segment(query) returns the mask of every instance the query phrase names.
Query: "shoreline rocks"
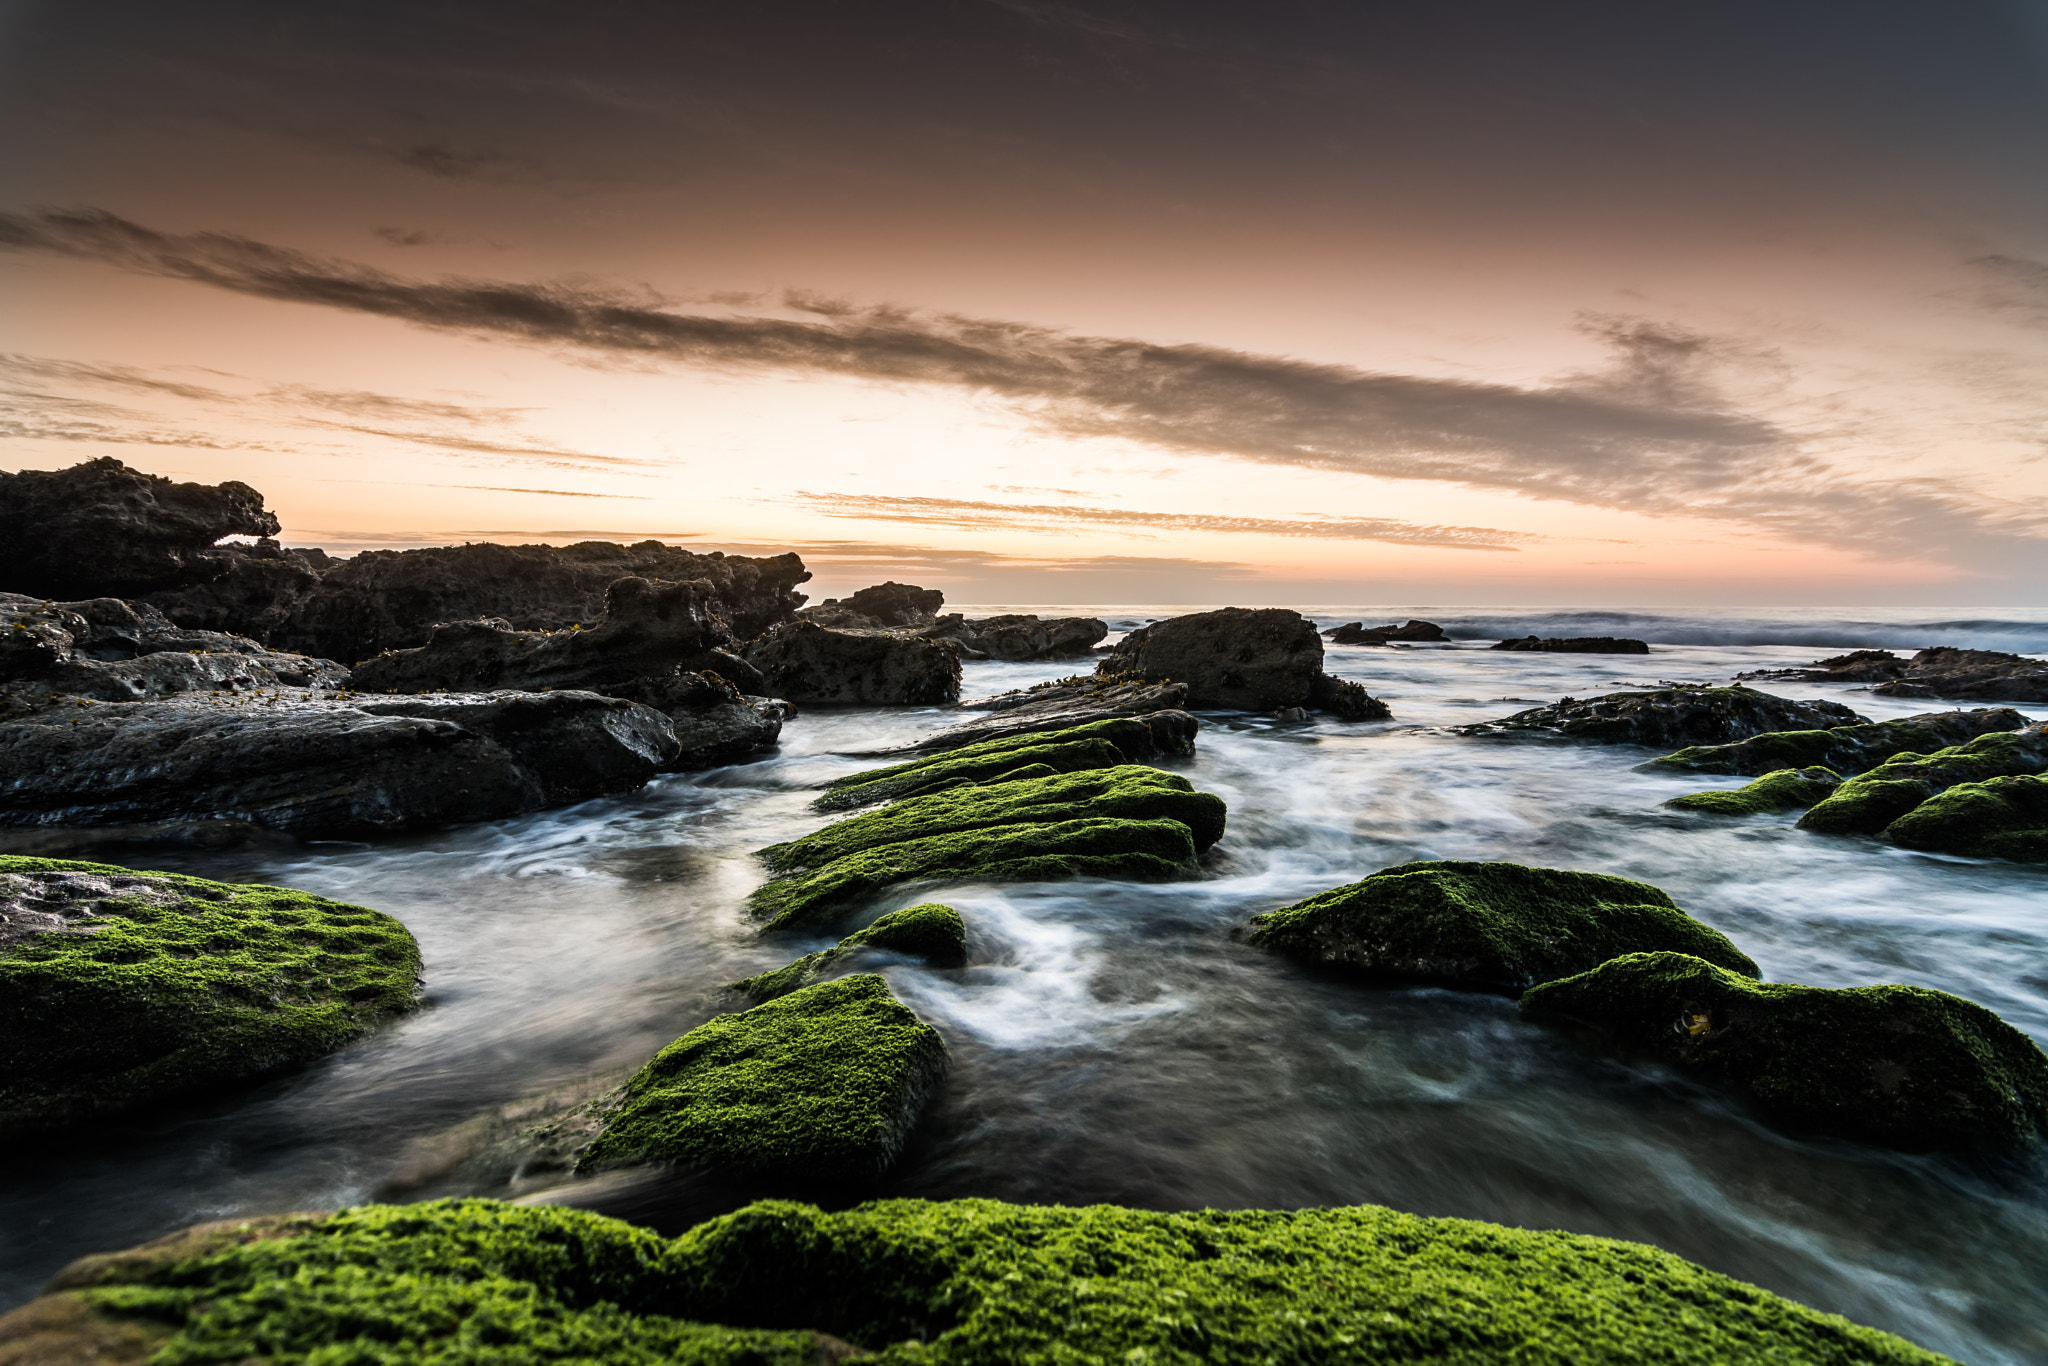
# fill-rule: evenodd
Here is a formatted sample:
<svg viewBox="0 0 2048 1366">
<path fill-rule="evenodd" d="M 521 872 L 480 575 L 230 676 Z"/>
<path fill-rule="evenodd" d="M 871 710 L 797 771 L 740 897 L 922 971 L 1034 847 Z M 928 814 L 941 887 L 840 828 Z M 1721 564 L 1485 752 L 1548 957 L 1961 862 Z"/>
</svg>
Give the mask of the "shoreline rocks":
<svg viewBox="0 0 2048 1366">
<path fill-rule="evenodd" d="M 1288 609 L 1243 609 L 1235 607 L 1165 619 L 1127 634 L 1098 664 L 1096 674 L 1105 678 L 1138 678 L 1187 684 L 1188 706 L 1263 712 L 1311 705 L 1350 720 L 1388 719 L 1391 712 L 1360 685 L 1323 674 L 1323 644 L 1313 623 Z"/>
<path fill-rule="evenodd" d="M 944 601 L 943 592 L 890 581 L 858 590 L 846 599 L 827 599 L 823 603 L 797 610 L 796 617 L 828 627 L 865 629 L 930 628 L 937 620 L 937 613 Z"/>
<path fill-rule="evenodd" d="M 1964 744 L 1927 754 L 1899 753 L 1868 772 L 1849 778 L 1812 806 L 1798 822 L 1799 828 L 1825 834 L 1881 834 L 1892 823 L 1947 789 L 1999 777 L 2036 774 L 2048 767 L 2048 722 L 2016 732 L 1982 735 Z"/>
<path fill-rule="evenodd" d="M 959 701 L 961 681 L 959 652 L 951 644 L 885 631 L 826 628 L 808 620 L 780 626 L 746 643 L 741 655 L 759 673 L 765 692 L 804 705 L 943 705 Z"/>
<path fill-rule="evenodd" d="M 1493 736 L 1523 732 L 1548 732 L 1593 743 L 1636 744 L 1667 748 L 1683 745 L 1728 744 L 1771 732 L 1818 729 L 1866 723 L 1866 719 L 1840 704 L 1821 699 L 1794 701 L 1740 686 L 1718 687 L 1688 685 L 1656 690 L 1619 692 L 1585 700 L 1570 698 L 1497 720 L 1454 727 L 1454 734 Z"/>
<path fill-rule="evenodd" d="M 1662 803 L 1667 807 L 1713 815 L 1735 817 L 1772 813 L 1811 806 L 1824 799 L 1844 781 L 1841 775 L 1826 767 L 1813 767 L 1777 770 L 1763 775 L 1736 790 L 1713 790 L 1682 795 Z"/>
<path fill-rule="evenodd" d="M 1183 712 L 1161 711 L 1128 718 L 1116 717 L 1048 731 L 1028 731 L 977 742 L 887 767 L 864 770 L 834 780 L 811 807 L 820 811 L 845 810 L 948 788 L 1099 768 L 1192 753 L 1199 722 Z"/>
<path fill-rule="evenodd" d="M 1531 635 L 1523 638 L 1501 640 L 1489 648 L 1498 651 L 1622 654 L 1647 655 L 1651 650 L 1646 642 L 1630 638 L 1600 637 L 1544 638 Z"/>
<path fill-rule="evenodd" d="M 1051 681 L 963 705 L 963 710 L 985 711 L 989 714 L 952 726 L 924 739 L 917 748 L 928 751 L 953 749 L 1019 734 L 1069 729 L 1108 719 L 1173 712 L 1183 717 L 1187 725 L 1186 744 L 1176 743 L 1170 752 L 1192 752 L 1194 734 L 1201 723 L 1184 712 L 1188 690 L 1185 683 L 1162 683 L 1084 675 Z"/>
<path fill-rule="evenodd" d="M 1108 633 L 1107 624 L 1098 618 L 1067 617 L 1042 619 L 1034 615 L 1003 615 L 987 618 L 967 619 L 957 612 L 941 618 L 918 633 L 926 638 L 955 641 L 966 659 L 993 659 L 1012 662 L 1045 659 L 1057 659 L 1088 655 Z"/>
<path fill-rule="evenodd" d="M 883 915 L 863 929 L 841 939 L 836 946 L 804 956 L 779 969 L 730 983 L 725 988 L 758 1004 L 824 980 L 827 975 L 860 960 L 864 951 L 890 953 L 921 959 L 931 967 L 954 968 L 966 965 L 967 946 L 965 924 L 956 909 L 937 903 L 923 903 Z"/>
<path fill-rule="evenodd" d="M 1639 765 L 1639 772 L 1682 771 L 1711 774 L 1760 775 L 1787 768 L 1822 766 L 1845 775 L 1874 768 L 1899 753 L 1931 751 L 1969 742 L 1980 735 L 2014 731 L 2028 724 L 2027 717 L 2009 708 L 1984 708 L 1970 711 L 1927 713 L 1891 721 L 1767 732 L 1730 743 L 1692 746 Z"/>
<path fill-rule="evenodd" d="M 1820 660 L 1801 668 L 1758 671 L 1743 677 L 1873 684 L 1871 691 L 1878 696 L 2032 703 L 2048 703 L 2048 662 L 2010 653 L 1935 646 L 1903 659 L 1886 650 L 1862 650 Z"/>
<path fill-rule="evenodd" d="M 1437 624 L 1411 619 L 1405 623 L 1368 628 L 1361 622 L 1347 623 L 1320 633 L 1333 644 L 1378 646 L 1396 642 L 1448 642 L 1449 638 Z"/>
</svg>

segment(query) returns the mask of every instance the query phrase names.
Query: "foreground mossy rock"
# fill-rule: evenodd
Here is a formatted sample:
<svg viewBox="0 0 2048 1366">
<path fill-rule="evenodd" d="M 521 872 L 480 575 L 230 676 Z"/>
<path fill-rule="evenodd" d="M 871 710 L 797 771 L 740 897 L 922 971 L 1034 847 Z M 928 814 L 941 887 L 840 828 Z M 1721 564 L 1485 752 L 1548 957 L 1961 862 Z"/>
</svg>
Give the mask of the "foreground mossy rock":
<svg viewBox="0 0 2048 1366">
<path fill-rule="evenodd" d="M 1965 744 L 1926 754 L 1897 754 L 1870 772 L 1848 779 L 1799 819 L 1800 828 L 1824 834 L 1878 834 L 1929 799 L 1954 786 L 2008 775 L 2037 773 L 2048 767 L 2048 726 L 2032 726 L 2016 733 L 1983 735 Z"/>
<path fill-rule="evenodd" d="M 1650 1057 L 1736 1091 L 1767 1120 L 1796 1130 L 1908 1150 L 2016 1150 L 2037 1144 L 2048 1132 L 2048 1057 L 2027 1037 L 1982 1006 L 1940 991 L 1898 984 L 1842 989 L 1761 983 L 1683 953 L 1639 953 L 1618 957 L 1589 972 L 1534 988 L 1521 997 L 1521 1010 L 1589 1025 L 1623 1051 Z"/>
<path fill-rule="evenodd" d="M 641 1162 L 684 1162 L 729 1171 L 776 1175 L 804 1181 L 858 1181 L 878 1177 L 892 1164 L 945 1071 L 948 1053 L 939 1035 L 896 1000 L 881 976 L 863 974 L 807 987 L 743 1012 L 719 1016 L 668 1045 L 621 1089 L 619 1102 L 578 1164 L 580 1171 Z"/>
<path fill-rule="evenodd" d="M 1949 1359 L 1634 1242 L 1402 1214 L 1382 1207 L 1178 1212 L 1012 1205 L 990 1200 L 876 1202 L 833 1213 L 786 1201 L 758 1202 L 669 1239 L 586 1211 L 462 1200 L 210 1227 L 65 1270 L 41 1299 L 0 1321 L 0 1336 L 23 1341 L 40 1328 L 45 1360 L 88 1360 L 85 1348 L 121 1335 L 178 1362 L 537 1363 L 554 1361 L 808 1366 L 863 1349 L 878 1363 L 1087 1362 L 1462 1363 L 1466 1366 L 1618 1366 L 1769 1362 L 1782 1366 L 1941 1366 Z"/>
<path fill-rule="evenodd" d="M 1924 714 L 1893 721 L 1766 733 L 1730 744 L 1696 745 L 1648 762 L 1639 771 L 1650 772 L 1677 770 L 1708 774 L 1760 775 L 1782 769 L 1822 766 L 1844 775 L 1864 772 L 1899 754 L 1928 752 L 1963 744 L 1983 734 L 2015 731 L 2027 724 L 2027 718 L 2011 708 L 1981 708 L 1973 710 Z"/>
<path fill-rule="evenodd" d="M 773 999 L 820 981 L 855 958 L 863 950 L 879 950 L 919 958 L 936 967 L 960 967 L 966 963 L 966 935 L 964 923 L 956 909 L 937 903 L 924 903 L 884 915 L 864 929 L 844 938 L 834 947 L 804 956 L 782 968 L 730 983 L 727 988 L 759 1002 Z"/>
<path fill-rule="evenodd" d="M 1920 851 L 2031 862 L 2048 862 L 2048 776 L 2015 775 L 1949 787 L 1891 823 L 1883 832 L 1896 845 Z"/>
<path fill-rule="evenodd" d="M 1515 995 L 1545 981 L 1580 973 L 1616 955 L 1662 948 L 1691 953 L 1752 977 L 1760 972 L 1725 936 L 1690 917 L 1655 886 L 1611 876 L 1492 862 L 1438 861 L 1400 865 L 1252 919 L 1247 942 L 1304 961 L 1383 980 L 1432 983 Z"/>
<path fill-rule="evenodd" d="M 1628 743 L 1655 746 L 1726 744 L 1774 731 L 1824 728 L 1859 723 L 1866 720 L 1843 705 L 1820 699 L 1794 701 L 1738 685 L 1731 687 L 1677 687 L 1647 691 L 1618 692 L 1591 699 L 1570 698 L 1495 720 L 1456 727 L 1456 733 L 1481 736 L 1545 732 L 1596 743 Z M 1768 768 L 1787 766 L 1779 761 Z"/>
<path fill-rule="evenodd" d="M 1115 717 L 1050 731 L 1036 731 L 993 738 L 900 764 L 857 772 L 835 780 L 813 806 L 819 810 L 844 810 L 956 786 L 1005 781 L 1026 769 L 1042 767 L 1053 772 L 1071 772 L 1109 767 L 1192 750 L 1197 721 L 1181 712 L 1159 712 L 1140 717 Z"/>
<path fill-rule="evenodd" d="M 0 856 L 0 1136 L 90 1122 L 174 1096 L 218 1089 L 306 1063 L 335 1051 L 417 1003 L 420 952 L 403 925 L 381 913 L 282 887 L 231 884 L 84 862 Z"/>
<path fill-rule="evenodd" d="M 1830 769 L 1816 766 L 1769 772 L 1738 789 L 1707 791 L 1687 794 L 1668 800 L 1664 805 L 1679 809 L 1720 816 L 1744 816 L 1770 813 L 1811 806 L 1825 798 L 1843 782 L 1842 776 Z"/>
</svg>

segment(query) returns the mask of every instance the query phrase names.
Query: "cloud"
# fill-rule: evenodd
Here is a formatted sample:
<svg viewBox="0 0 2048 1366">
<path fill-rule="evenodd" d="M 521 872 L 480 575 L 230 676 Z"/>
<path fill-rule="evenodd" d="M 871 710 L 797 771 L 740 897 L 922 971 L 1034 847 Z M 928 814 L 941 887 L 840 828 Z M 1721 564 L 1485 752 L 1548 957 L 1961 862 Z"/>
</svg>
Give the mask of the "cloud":
<svg viewBox="0 0 2048 1366">
<path fill-rule="evenodd" d="M 595 467 L 662 467 L 662 462 L 593 454 L 547 446 L 527 446 L 450 433 L 398 429 L 307 418 L 307 424 L 470 453 L 538 460 L 542 463 L 564 468 Z"/>
<path fill-rule="evenodd" d="M 403 398 L 366 391 L 334 391 L 299 385 L 278 385 L 270 388 L 264 397 L 286 405 L 306 405 L 363 418 L 431 420 L 470 424 L 499 423 L 511 420 L 525 409 L 461 405 L 438 401 Z"/>
<path fill-rule="evenodd" d="M 1296 538 L 1373 541 L 1482 551 L 1512 551 L 1521 543 L 1542 539 L 1533 535 L 1487 528 L 1423 525 L 1391 519 L 1269 519 L 1051 505 L 1029 505 L 922 497 L 799 492 L 790 501 L 832 517 L 900 522 L 974 530 L 1027 530 L 1058 532 L 1080 526 L 1167 531 L 1254 534 Z"/>
<path fill-rule="evenodd" d="M 14 354 L 0 354 L 0 373 L 11 377 L 88 384 L 170 395 L 200 401 L 214 401 L 229 397 L 217 389 L 159 378 L 131 367 L 93 364 Z"/>
</svg>

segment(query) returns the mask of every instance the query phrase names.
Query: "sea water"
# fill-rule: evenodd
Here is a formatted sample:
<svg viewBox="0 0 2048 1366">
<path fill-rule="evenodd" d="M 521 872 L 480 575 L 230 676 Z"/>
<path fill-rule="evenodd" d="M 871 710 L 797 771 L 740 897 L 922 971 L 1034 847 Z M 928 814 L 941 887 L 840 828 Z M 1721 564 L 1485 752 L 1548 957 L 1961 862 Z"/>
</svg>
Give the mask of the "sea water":
<svg viewBox="0 0 2048 1366">
<path fill-rule="evenodd" d="M 1447 646 L 1329 647 L 1326 666 L 1389 702 L 1396 719 L 1372 724 L 1206 712 L 1195 757 L 1172 765 L 1229 802 L 1230 828 L 1196 883 L 960 885 L 900 889 L 868 913 L 941 898 L 967 919 L 972 966 L 945 972 L 902 961 L 882 967 L 899 996 L 946 1035 L 953 1069 L 896 1170 L 873 1194 L 1188 1208 L 1360 1204 L 1634 1239 L 1980 1365 L 2048 1360 L 2048 1163 L 1997 1169 L 1774 1133 L 1723 1097 L 1667 1072 L 1603 1059 L 1489 994 L 1360 987 L 1249 948 L 1232 935 L 1252 915 L 1414 858 L 1495 859 L 1616 874 L 1655 883 L 1750 954 L 1770 979 L 1836 987 L 1898 981 L 1959 993 L 2048 1043 L 2048 868 L 1912 854 L 1871 840 L 1810 836 L 1785 815 L 1722 821 L 1661 808 L 1671 795 L 1744 781 L 1640 774 L 1644 748 L 1457 736 L 1446 728 L 1555 700 L 1671 681 L 1713 682 L 1851 647 L 2048 649 L 2048 615 L 1966 611 L 1880 620 L 1819 612 L 1657 614 L 1377 608 L 1316 612 L 1319 625 L 1428 616 L 1462 638 Z M 193 1222 L 428 1193 L 512 1194 L 499 1177 L 415 1179 L 437 1139 L 499 1106 L 620 1075 L 732 1002 L 719 986 L 831 942 L 828 936 L 760 941 L 741 907 L 762 876 L 749 851 L 822 825 L 807 806 L 818 785 L 962 718 L 947 708 L 809 710 L 769 757 L 550 813 L 366 844 L 264 841 L 232 851 L 112 854 L 138 866 L 299 887 L 397 915 L 425 950 L 426 1008 L 324 1063 L 256 1088 L 26 1145 L 0 1173 L 0 1307 L 21 1302 L 70 1257 L 140 1242 Z M 673 1230 L 746 1195 L 621 1196 L 600 1186 L 561 1196 Z M 1656 642 L 1648 657 L 1490 652 L 1486 640 L 1529 634 L 1630 634 Z M 1081 663 L 967 664 L 969 697 L 1072 674 Z M 1828 696 L 1879 720 L 1930 708 L 1840 685 L 1758 684 L 1788 696 Z M 1139 608 L 1087 609 L 1121 631 L 1190 608 Z"/>
</svg>

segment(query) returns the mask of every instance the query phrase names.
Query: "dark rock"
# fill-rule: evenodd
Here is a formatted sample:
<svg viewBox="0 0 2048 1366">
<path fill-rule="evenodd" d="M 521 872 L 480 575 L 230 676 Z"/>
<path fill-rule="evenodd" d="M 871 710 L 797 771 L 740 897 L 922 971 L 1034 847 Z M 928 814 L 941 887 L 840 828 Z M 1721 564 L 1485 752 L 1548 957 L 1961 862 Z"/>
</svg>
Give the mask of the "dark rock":
<svg viewBox="0 0 2048 1366">
<path fill-rule="evenodd" d="M 839 974 L 880 952 L 919 958 L 933 966 L 945 968 L 965 966 L 967 946 L 964 921 L 953 908 L 936 903 L 926 903 L 885 914 L 864 929 L 844 938 L 834 947 L 803 956 L 785 967 L 728 984 L 728 989 L 757 1003 L 779 997 Z"/>
<path fill-rule="evenodd" d="M 1584 700 L 1570 698 L 1494 721 L 1455 727 L 1460 734 L 1487 736 L 1520 732 L 1549 732 L 1596 743 L 1627 743 L 1666 748 L 1682 745 L 1726 744 L 1774 731 L 1823 729 L 1866 722 L 1864 718 L 1838 703 L 1824 700 L 1793 701 L 1737 685 L 1730 687 L 1683 686 L 1650 691 L 1620 692 Z"/>
<path fill-rule="evenodd" d="M 1128 718 L 1110 718 L 1050 731 L 1031 731 L 990 739 L 896 765 L 857 772 L 835 780 L 813 806 L 820 811 L 849 809 L 950 787 L 1106 767 L 1192 753 L 1199 722 L 1184 712 L 1164 711 Z"/>
<path fill-rule="evenodd" d="M 402 924 L 380 913 L 285 888 L 231 884 L 89 863 L 0 856 L 0 1136 L 103 1120 L 175 1096 L 215 1090 L 307 1063 L 345 1045 L 417 1003 L 420 952 Z"/>
<path fill-rule="evenodd" d="M 2048 767 L 2048 722 L 2016 732 L 1981 735 L 1967 743 L 1924 755 L 1910 752 L 1895 755 L 1872 770 L 1843 782 L 1802 816 L 1798 828 L 1825 834 L 1878 834 L 1929 799 L 1957 785 L 2011 775 L 2037 774 Z"/>
<path fill-rule="evenodd" d="M 1753 671 L 1738 675 L 1738 679 L 1768 679 L 1788 681 L 1812 681 L 1854 683 L 1884 682 L 1898 677 L 1907 669 L 1907 662 L 1887 650 L 1861 650 L 1819 660 L 1805 667 Z"/>
<path fill-rule="evenodd" d="M 1412 619 L 1403 624 L 1391 624 L 1367 629 L 1362 622 L 1348 623 L 1320 633 L 1334 644 L 1351 645 L 1384 645 L 1390 642 L 1445 642 L 1449 639 L 1440 627 L 1433 623 Z"/>
<path fill-rule="evenodd" d="M 1978 858 L 1999 858 L 2025 862 L 2048 862 L 2048 775 L 2012 775 L 1950 786 L 1896 819 L 1883 832 L 1887 839 L 1903 848 Z"/>
<path fill-rule="evenodd" d="M 1523 1011 L 1588 1025 L 1612 1045 L 1731 1089 L 1771 1122 L 1791 1129 L 1906 1150 L 2012 1150 L 2034 1147 L 2048 1131 L 2048 1059 L 2027 1037 L 1986 1008 L 1947 993 L 1897 984 L 1838 990 L 1758 982 L 1684 953 L 1660 952 L 1619 956 L 1582 975 L 1536 987 L 1521 997 Z"/>
<path fill-rule="evenodd" d="M 1650 652 L 1647 643 L 1637 639 L 1605 637 L 1544 638 L 1531 635 L 1523 638 L 1502 640 L 1490 647 L 1495 650 L 1539 652 L 1626 654 L 1646 654 Z"/>
<path fill-rule="evenodd" d="M 1871 722 L 1827 728 L 1769 732 L 1728 744 L 1693 746 L 1640 765 L 1638 772 L 1677 770 L 1701 773 L 1746 775 L 1767 773 L 1786 768 L 1823 766 L 1843 775 L 1864 772 L 1900 753 L 1924 753 L 1961 744 L 1983 734 L 2012 731 L 2027 724 L 2027 717 L 2009 708 L 1985 708 L 1968 711 L 1928 713 L 1886 722 Z"/>
<path fill-rule="evenodd" d="M 1034 615 L 1007 615 L 969 620 L 956 613 L 944 617 L 919 633 L 928 638 L 955 641 L 968 658 L 988 658 L 1010 662 L 1073 657 L 1090 653 L 1109 631 L 1105 622 L 1095 618 L 1068 617 L 1042 619 Z"/>
<path fill-rule="evenodd" d="M 135 599 L 161 610 L 183 627 L 230 633 L 264 642 L 283 642 L 290 634 L 292 620 L 327 572 L 344 562 L 317 548 L 283 548 L 274 539 L 262 538 L 254 546 L 228 542 L 214 550 L 225 571 L 209 582 L 181 588 L 156 590 Z"/>
<path fill-rule="evenodd" d="M 666 767 L 674 771 L 701 769 L 738 762 L 776 747 L 783 724 L 796 716 L 797 708 L 785 700 L 743 693 L 715 673 L 676 672 L 656 677 L 643 677 L 597 687 L 591 691 L 635 702 L 665 714 L 671 722 L 680 751 Z"/>
<path fill-rule="evenodd" d="M 1873 694 L 1896 697 L 2048 703 L 2048 662 L 2006 653 L 1942 647 L 1920 651 L 1909 661 L 1903 675 L 1873 687 Z"/>
<path fill-rule="evenodd" d="M 877 629 L 898 628 L 924 628 L 932 626 L 944 601 L 943 592 L 890 581 L 859 590 L 845 599 L 829 599 L 815 607 L 803 609 L 797 616 L 829 627 Z"/>
<path fill-rule="evenodd" d="M 742 657 L 761 673 L 767 693 L 806 705 L 939 705 L 958 701 L 961 675 L 958 652 L 952 645 L 888 631 L 830 629 L 808 621 L 798 621 L 777 628 L 747 643 Z"/>
<path fill-rule="evenodd" d="M 1386 719 L 1386 709 L 1356 684 L 1326 678 L 1322 670 L 1323 645 L 1312 622 L 1288 609 L 1227 609 L 1172 618 L 1133 631 L 1109 651 L 1097 668 L 1098 675 L 1186 683 L 1188 706 L 1264 711 L 1303 706 L 1327 709 L 1346 719 Z"/>
<path fill-rule="evenodd" d="M 1390 720 L 1393 714 L 1384 702 L 1371 696 L 1361 683 L 1320 673 L 1312 683 L 1307 705 L 1345 720 Z"/>
<path fill-rule="evenodd" d="M 230 481 L 216 486 L 177 482 L 137 471 L 108 456 L 59 471 L 0 472 L 0 590 L 53 599 L 126 596 L 155 589 L 202 583 L 222 575 L 229 565 L 212 547 L 228 535 L 272 536 L 280 529 L 276 517 L 264 509 L 262 495 L 245 484 Z"/>
<path fill-rule="evenodd" d="M 1814 767 L 1779 770 L 1764 774 L 1737 790 L 1716 790 L 1687 794 L 1668 800 L 1665 806 L 1712 815 L 1736 817 L 1771 813 L 1810 806 L 1826 798 L 1843 780 L 1841 775 L 1828 768 Z"/>
<path fill-rule="evenodd" d="M 1151 683 L 1140 680 L 1115 680 L 1098 676 L 1075 676 L 1009 692 L 978 702 L 964 704 L 964 709 L 987 711 L 989 715 L 946 728 L 921 742 L 919 749 L 948 750 L 1010 735 L 1065 729 L 1105 719 L 1170 711 L 1178 713 L 1186 704 L 1186 683 Z M 1201 723 L 1187 716 L 1188 739 L 1184 749 L 1191 752 L 1193 732 Z M 1181 746 L 1162 752 L 1182 752 Z"/>
<path fill-rule="evenodd" d="M 1252 919 L 1247 942 L 1306 962 L 1390 982 L 1422 982 L 1515 995 L 1543 982 L 1585 971 L 1618 954 L 1663 949 L 1692 953 L 1752 977 L 1757 967 L 1719 932 L 1691 918 L 1655 886 L 1610 876 L 1499 863 L 1443 861 L 1405 864 Z"/>
<path fill-rule="evenodd" d="M 0 725 L 0 825 L 125 825 L 143 822 L 235 819 L 307 837 L 357 837 L 425 826 L 499 818 L 635 789 L 676 760 L 680 749 L 669 719 L 643 706 L 586 692 L 468 694 L 336 699 L 289 688 L 268 696 L 186 694 L 133 703 L 58 702 Z"/>
</svg>

